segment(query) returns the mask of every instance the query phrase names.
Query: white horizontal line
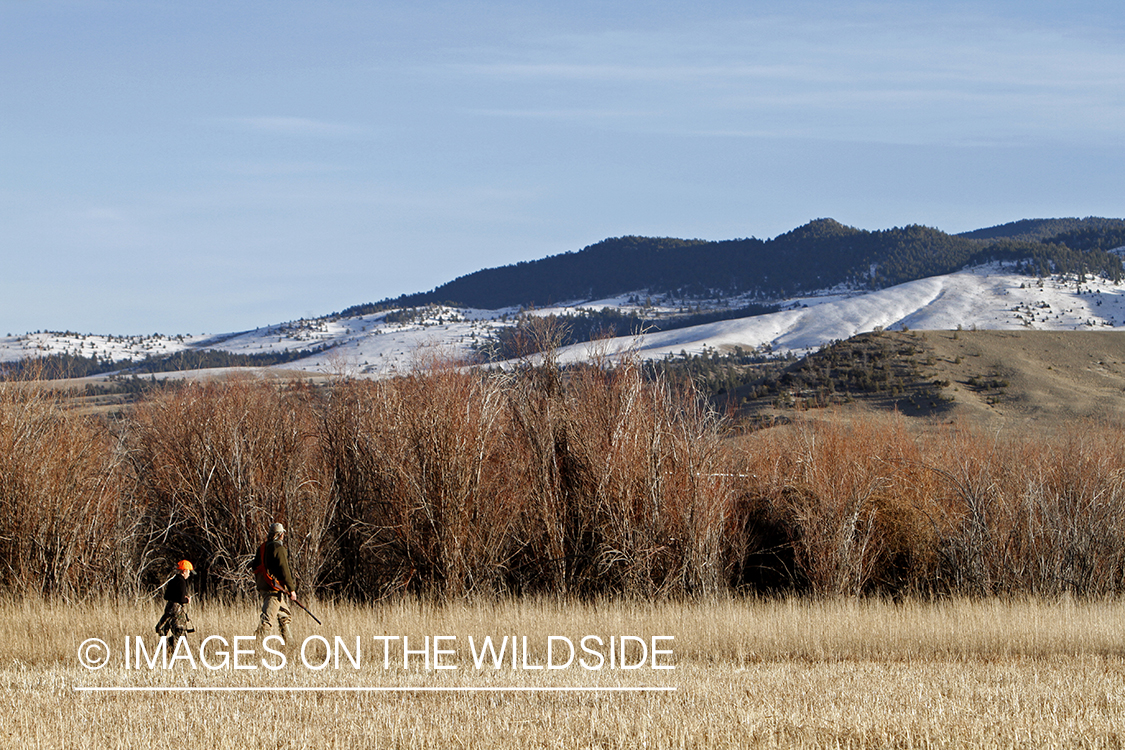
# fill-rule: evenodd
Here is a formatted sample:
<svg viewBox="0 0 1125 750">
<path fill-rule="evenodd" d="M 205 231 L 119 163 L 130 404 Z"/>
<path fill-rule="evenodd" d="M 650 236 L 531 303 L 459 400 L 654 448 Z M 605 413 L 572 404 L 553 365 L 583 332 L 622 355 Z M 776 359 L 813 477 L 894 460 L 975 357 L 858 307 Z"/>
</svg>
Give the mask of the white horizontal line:
<svg viewBox="0 0 1125 750">
<path fill-rule="evenodd" d="M 72 689 L 77 692 L 674 692 L 679 689 L 674 686 L 624 687 L 532 687 L 510 686 L 485 687 L 421 686 L 398 687 L 380 686 L 330 687 L 308 687 L 298 686 L 288 687 L 272 686 L 250 687 L 192 687 L 188 686 L 172 687 L 92 686 L 77 686 Z"/>
</svg>

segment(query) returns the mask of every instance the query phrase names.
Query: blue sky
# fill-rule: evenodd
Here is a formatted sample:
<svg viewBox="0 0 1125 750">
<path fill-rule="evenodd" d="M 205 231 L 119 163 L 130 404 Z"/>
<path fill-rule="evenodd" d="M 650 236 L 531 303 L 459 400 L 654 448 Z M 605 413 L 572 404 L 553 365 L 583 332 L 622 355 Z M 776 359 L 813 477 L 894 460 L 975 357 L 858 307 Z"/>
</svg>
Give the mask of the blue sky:
<svg viewBox="0 0 1125 750">
<path fill-rule="evenodd" d="M 1109 2 L 585 2 L 208 2 L 0 0 L 0 253 L 0 335 L 44 329 L 102 333 L 221 333 L 335 311 L 351 305 L 428 289 L 473 270 L 575 250 L 608 237 L 631 234 L 716 239 L 775 236 L 820 216 L 869 230 L 919 223 L 956 233 L 1028 217 L 1125 216 L 1125 13 Z"/>
</svg>

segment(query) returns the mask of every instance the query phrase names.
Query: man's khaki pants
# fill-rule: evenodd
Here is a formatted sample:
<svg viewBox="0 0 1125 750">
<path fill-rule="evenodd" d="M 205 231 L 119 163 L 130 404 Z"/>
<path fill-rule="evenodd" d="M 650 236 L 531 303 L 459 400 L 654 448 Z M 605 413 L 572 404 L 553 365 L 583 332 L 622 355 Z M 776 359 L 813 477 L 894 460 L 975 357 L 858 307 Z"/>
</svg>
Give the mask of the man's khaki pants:
<svg viewBox="0 0 1125 750">
<path fill-rule="evenodd" d="M 260 624 L 255 634 L 259 641 L 271 634 L 272 624 L 275 618 L 278 624 L 279 634 L 284 641 L 288 643 L 289 637 L 288 624 L 291 618 L 291 613 L 288 607 L 288 595 L 278 591 L 263 591 L 262 596 L 262 605 L 260 619 Z"/>
</svg>

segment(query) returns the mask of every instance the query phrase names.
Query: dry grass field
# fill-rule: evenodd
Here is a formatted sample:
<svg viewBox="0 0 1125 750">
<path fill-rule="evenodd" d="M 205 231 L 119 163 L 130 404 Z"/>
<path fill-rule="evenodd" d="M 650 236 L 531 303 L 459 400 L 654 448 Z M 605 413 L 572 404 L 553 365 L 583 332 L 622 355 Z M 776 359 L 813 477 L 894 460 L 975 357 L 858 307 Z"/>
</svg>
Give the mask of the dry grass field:
<svg viewBox="0 0 1125 750">
<path fill-rule="evenodd" d="M 159 607 L 149 601 L 74 605 L 12 599 L 0 605 L 0 746 L 42 748 L 176 747 L 181 748 L 413 747 L 486 748 L 787 747 L 1121 747 L 1125 742 L 1125 606 L 1115 601 L 954 600 L 932 603 L 871 600 L 749 600 L 720 598 L 705 602 L 563 604 L 551 599 L 435 605 L 406 601 L 364 607 L 315 604 L 321 628 L 299 612 L 285 668 L 266 669 L 257 652 L 241 659 L 257 669 L 212 669 L 181 659 L 170 668 L 124 668 L 119 651 L 98 671 L 79 666 L 79 643 L 96 636 L 118 651 L 126 636 L 143 635 L 150 651 Z M 528 638 L 527 666 L 545 665 L 548 636 L 674 636 L 657 662 L 676 669 L 590 670 L 577 665 L 555 670 L 524 668 L 523 654 L 515 666 L 476 668 L 466 641 L 504 634 Z M 202 638 L 221 634 L 228 642 L 254 628 L 253 604 L 198 607 L 188 645 L 199 655 Z M 385 669 L 382 636 L 406 635 L 414 645 L 427 635 L 451 636 L 439 663 L 458 669 L 425 670 L 418 655 L 405 671 L 396 646 L 391 648 L 391 669 Z M 296 642 L 318 635 L 352 644 L 360 636 L 359 669 L 344 654 L 339 665 L 314 670 L 328 654 L 312 639 L 303 665 Z M 123 688 L 135 691 L 93 692 L 83 688 Z M 625 663 L 638 662 L 635 643 Z M 214 649 L 207 657 L 214 666 L 221 659 Z M 637 688 L 675 688 L 641 693 Z"/>
</svg>

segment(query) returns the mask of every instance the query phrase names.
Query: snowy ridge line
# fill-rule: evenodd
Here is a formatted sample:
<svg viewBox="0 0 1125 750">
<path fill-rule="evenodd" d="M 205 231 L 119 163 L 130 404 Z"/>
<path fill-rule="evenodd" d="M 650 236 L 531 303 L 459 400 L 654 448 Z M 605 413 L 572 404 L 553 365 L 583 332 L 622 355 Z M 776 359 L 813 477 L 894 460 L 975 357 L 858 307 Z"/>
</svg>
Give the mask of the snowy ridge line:
<svg viewBox="0 0 1125 750">
<path fill-rule="evenodd" d="M 1118 330 L 1125 326 L 1125 284 L 1094 277 L 1028 277 L 996 263 L 874 291 L 834 288 L 775 302 L 778 312 L 566 347 L 559 355 L 563 362 L 579 362 L 592 356 L 631 351 L 646 359 L 712 351 L 753 350 L 803 354 L 835 341 L 878 329 L 953 329 Z M 0 362 L 64 353 L 114 360 L 137 360 L 184 351 L 211 349 L 238 354 L 262 354 L 326 348 L 308 356 L 271 367 L 283 370 L 376 377 L 408 372 L 421 355 L 439 351 L 454 358 L 467 356 L 498 327 L 511 325 L 517 309 L 485 310 L 434 305 L 405 311 L 388 311 L 360 316 L 304 319 L 237 333 L 169 336 L 117 336 L 44 332 L 0 338 Z M 707 311 L 739 308 L 754 300 L 738 297 L 716 300 L 677 300 L 640 291 L 611 298 L 578 302 L 528 311 L 533 315 L 564 314 L 608 308 L 658 317 L 681 314 L 688 305 Z"/>
</svg>

